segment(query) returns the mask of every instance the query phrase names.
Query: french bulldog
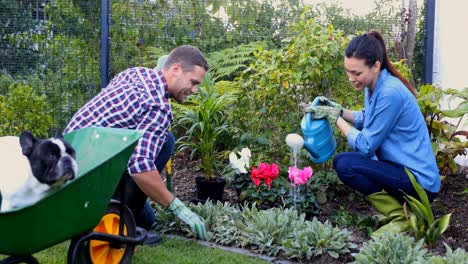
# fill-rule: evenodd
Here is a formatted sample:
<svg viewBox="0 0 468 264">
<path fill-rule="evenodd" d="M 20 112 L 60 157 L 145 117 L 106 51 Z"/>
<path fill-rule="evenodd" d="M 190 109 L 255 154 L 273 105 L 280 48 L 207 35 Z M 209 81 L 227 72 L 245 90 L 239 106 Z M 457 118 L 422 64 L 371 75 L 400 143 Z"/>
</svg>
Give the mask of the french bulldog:
<svg viewBox="0 0 468 264">
<path fill-rule="evenodd" d="M 67 181 L 74 178 L 77 174 L 78 167 L 75 158 L 75 151 L 63 138 L 62 134 L 58 132 L 54 137 L 47 139 L 42 139 L 36 138 L 30 131 L 25 131 L 20 134 L 19 138 L 12 136 L 0 137 L 0 178 L 1 212 L 33 204 L 39 200 L 50 190 L 63 185 Z"/>
</svg>

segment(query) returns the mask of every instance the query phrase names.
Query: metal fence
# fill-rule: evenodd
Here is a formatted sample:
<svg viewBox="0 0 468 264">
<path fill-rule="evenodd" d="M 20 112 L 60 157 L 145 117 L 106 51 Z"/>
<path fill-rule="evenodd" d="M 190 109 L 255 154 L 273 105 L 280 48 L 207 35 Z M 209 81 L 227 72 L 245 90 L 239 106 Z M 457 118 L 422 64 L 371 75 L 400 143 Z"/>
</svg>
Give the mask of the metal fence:
<svg viewBox="0 0 468 264">
<path fill-rule="evenodd" d="M 90 1 L 86 0 L 0 0 L 0 95 L 6 94 L 10 85 L 15 82 L 20 82 L 31 86 L 37 93 L 46 95 L 49 102 L 51 114 L 57 127 L 63 128 L 74 112 L 101 89 L 101 83 L 108 82 L 102 78 L 109 78 L 125 68 L 138 65 L 153 66 L 157 57 L 182 44 L 193 44 L 206 53 L 220 50 L 255 41 L 264 41 L 271 47 L 281 47 L 281 39 L 286 35 L 289 24 L 299 19 L 304 7 L 303 2 L 298 0 L 282 0 L 272 1 L 250 0 L 237 1 L 223 0 L 135 0 L 131 1 L 117 0 Z M 309 14 L 324 23 L 331 23 L 348 33 L 376 28 L 388 33 L 389 41 L 398 34 L 394 30 L 398 28 L 399 18 L 394 16 L 367 18 L 356 18 L 342 16 L 338 7 L 335 11 L 337 16 L 325 16 L 316 10 Z M 103 35 L 103 26 L 108 24 L 109 36 Z M 105 55 L 107 46 L 109 55 Z"/>
</svg>

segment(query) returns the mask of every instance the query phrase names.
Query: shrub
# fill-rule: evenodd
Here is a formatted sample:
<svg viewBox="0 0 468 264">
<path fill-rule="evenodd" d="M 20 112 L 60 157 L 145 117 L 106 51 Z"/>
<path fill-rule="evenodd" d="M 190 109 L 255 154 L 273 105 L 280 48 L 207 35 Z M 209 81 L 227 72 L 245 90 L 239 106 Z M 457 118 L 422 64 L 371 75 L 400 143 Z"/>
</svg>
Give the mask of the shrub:
<svg viewBox="0 0 468 264">
<path fill-rule="evenodd" d="M 369 264 L 376 263 L 374 264 L 391 263 L 395 264 L 400 263 L 413 263 L 417 261 L 423 261 L 426 251 L 423 247 L 424 240 L 422 240 L 415 242 L 414 238 L 401 234 L 384 233 L 370 241 L 364 243 L 358 254 L 353 254 L 356 260 L 352 263 L 361 264 Z"/>
<path fill-rule="evenodd" d="M 444 256 L 431 256 L 422 262 L 419 263 L 424 264 L 443 264 L 462 263 L 468 263 L 468 255 L 466 251 L 462 248 L 457 248 L 454 252 L 447 244 L 443 243 L 446 249 L 446 255 Z"/>
<path fill-rule="evenodd" d="M 211 240 L 213 240 L 217 243 L 225 245 L 238 246 L 241 244 L 241 239 L 242 235 L 240 230 L 236 226 L 236 225 L 240 218 L 240 212 L 239 208 L 235 206 L 231 206 L 227 203 L 218 202 L 214 203 L 209 200 L 203 204 L 200 203 L 190 206 L 193 211 L 205 219 L 205 222 L 211 236 Z"/>
<path fill-rule="evenodd" d="M 468 131 L 458 130 L 463 118 L 468 111 L 468 88 L 464 88 L 461 92 L 454 89 L 443 90 L 442 88 L 430 85 L 424 85 L 420 87 L 418 97 L 418 103 L 425 118 L 428 129 L 430 135 L 440 174 L 445 175 L 455 173 L 457 168 L 454 159 L 457 155 L 466 155 L 468 146 L 468 141 L 462 142 L 456 135 L 468 137 Z M 461 102 L 454 110 L 440 110 L 440 100 L 445 97 L 451 100 L 460 100 Z M 442 118 L 454 118 L 458 121 L 457 125 L 453 125 L 442 120 Z"/>
<path fill-rule="evenodd" d="M 294 238 L 295 230 L 300 229 L 304 226 L 305 216 L 304 214 L 300 214 L 294 209 L 273 208 L 268 210 L 258 210 L 255 206 L 251 209 L 245 208 L 242 214 L 242 219 L 243 223 L 240 227 L 245 236 L 244 245 L 248 244 L 252 246 L 254 251 L 260 253 L 264 253 L 270 256 L 278 255 L 285 240 Z"/>
<path fill-rule="evenodd" d="M 303 18 L 291 27 L 289 32 L 291 37 L 283 39 L 284 47 L 279 49 L 264 50 L 260 48 L 253 63 L 249 66 L 237 80 L 241 90 L 239 94 L 238 107 L 231 112 L 230 123 L 241 131 L 238 135 L 240 140 L 244 133 L 250 133 L 249 137 L 253 139 L 267 139 L 270 147 L 262 151 L 267 157 L 263 160 L 290 160 L 287 156 L 288 150 L 284 143 L 284 137 L 289 133 L 300 131 L 300 121 L 303 115 L 299 103 L 311 101 L 317 95 L 326 95 L 332 98 L 339 98 L 345 100 L 344 106 L 354 105 L 359 99 L 351 94 L 352 90 L 342 70 L 343 50 L 349 40 L 331 26 L 325 28 L 315 23 L 313 19 L 307 19 Z M 253 152 L 260 152 L 253 146 L 249 146 Z"/>
<path fill-rule="evenodd" d="M 42 137 L 47 136 L 52 124 L 45 95 L 38 96 L 28 85 L 17 83 L 10 85 L 7 95 L 0 95 L 0 136 L 11 135 L 19 135 L 24 130 L 28 130 L 37 136 Z"/>
<path fill-rule="evenodd" d="M 319 222 L 315 217 L 312 221 L 305 222 L 304 227 L 297 230 L 292 238 L 287 239 L 284 243 L 283 249 L 286 255 L 292 258 L 305 258 L 309 260 L 314 257 L 327 253 L 334 258 L 338 258 L 340 254 L 347 253 L 352 249 L 357 247 L 357 245 L 351 242 L 350 239 L 352 232 L 345 229 L 340 229 L 331 225 L 327 222 L 323 223 Z"/>
</svg>

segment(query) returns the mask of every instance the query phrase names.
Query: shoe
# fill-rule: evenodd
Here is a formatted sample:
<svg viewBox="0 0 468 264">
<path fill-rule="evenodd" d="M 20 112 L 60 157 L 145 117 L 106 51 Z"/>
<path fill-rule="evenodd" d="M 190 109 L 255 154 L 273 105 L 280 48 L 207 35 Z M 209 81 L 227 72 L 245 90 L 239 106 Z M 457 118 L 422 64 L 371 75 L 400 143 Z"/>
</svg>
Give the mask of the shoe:
<svg viewBox="0 0 468 264">
<path fill-rule="evenodd" d="M 152 231 L 147 231 L 147 236 L 144 242 L 143 241 L 143 245 L 151 246 L 155 246 L 161 243 L 162 241 L 162 236 L 155 232 L 156 231 L 150 230 Z"/>
<path fill-rule="evenodd" d="M 380 218 L 380 222 L 385 224 L 373 233 L 372 236 L 378 236 L 386 232 L 389 232 L 394 234 L 406 231 L 409 227 L 403 207 L 403 205 L 395 198 L 389 194 L 385 191 L 372 194 L 367 197 L 368 199 L 375 209 L 384 215 L 384 217 Z"/>
</svg>

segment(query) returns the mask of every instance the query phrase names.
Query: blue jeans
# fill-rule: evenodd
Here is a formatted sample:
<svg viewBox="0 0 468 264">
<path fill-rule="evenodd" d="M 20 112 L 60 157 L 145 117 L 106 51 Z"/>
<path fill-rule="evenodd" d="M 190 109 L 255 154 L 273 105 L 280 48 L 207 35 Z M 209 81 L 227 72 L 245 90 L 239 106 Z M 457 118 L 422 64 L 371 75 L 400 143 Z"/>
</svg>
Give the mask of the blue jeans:
<svg viewBox="0 0 468 264">
<path fill-rule="evenodd" d="M 417 198 L 419 197 L 414 189 L 410 180 L 404 169 L 404 167 L 398 164 L 384 161 L 379 161 L 368 158 L 361 154 L 356 152 L 344 152 L 335 156 L 333 163 L 336 173 L 342 182 L 363 194 L 367 196 L 384 190 L 401 202 L 403 202 L 405 193 L 414 197 Z M 433 193 L 426 190 L 430 203 L 434 200 L 438 193 Z"/>
<path fill-rule="evenodd" d="M 113 198 L 120 200 L 120 191 L 122 187 L 123 180 L 125 180 L 125 197 L 126 195 L 125 203 L 133 213 L 137 226 L 144 228 L 148 230 L 155 224 L 155 217 L 154 212 L 149 203 L 146 194 L 141 190 L 126 170 L 114 194 Z M 171 157 L 173 153 L 175 142 L 174 136 L 171 131 L 167 131 L 166 139 L 155 161 L 156 166 L 160 174 Z"/>
</svg>

